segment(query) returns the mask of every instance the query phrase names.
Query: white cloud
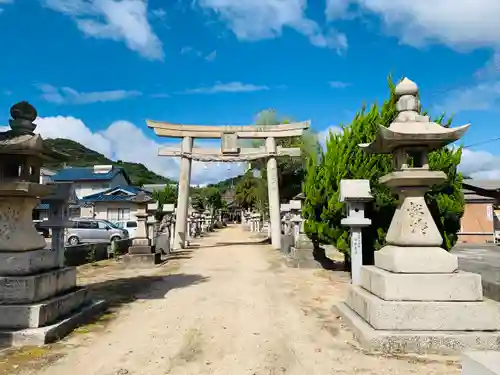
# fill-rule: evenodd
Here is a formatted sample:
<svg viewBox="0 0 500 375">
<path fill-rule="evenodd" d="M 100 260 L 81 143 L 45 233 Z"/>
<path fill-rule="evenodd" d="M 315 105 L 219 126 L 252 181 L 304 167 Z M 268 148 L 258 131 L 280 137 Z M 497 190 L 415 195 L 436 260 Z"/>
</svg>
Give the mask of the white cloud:
<svg viewBox="0 0 500 375">
<path fill-rule="evenodd" d="M 101 153 L 110 159 L 141 163 L 156 173 L 177 180 L 179 175 L 179 159 L 157 156 L 158 149 L 162 144 L 151 138 L 144 131 L 128 121 L 115 121 L 103 131 L 94 132 L 88 128 L 82 120 L 72 117 L 56 116 L 52 117 L 38 118 L 35 122 L 37 126 L 36 131 L 45 138 L 66 138 L 78 142 L 91 149 Z M 201 184 L 214 183 L 227 178 L 239 175 L 243 172 L 243 165 L 233 164 L 228 171 L 229 164 L 222 164 L 193 162 L 192 171 L 192 184 Z M 204 147 L 220 147 L 220 143 L 214 146 L 214 142 L 205 142 Z M 151 136 L 155 136 L 151 129 Z"/>
<path fill-rule="evenodd" d="M 488 152 L 479 150 L 480 151 L 475 151 L 465 148 L 462 152 L 462 158 L 459 170 L 466 176 L 476 179 L 500 179 L 500 156 L 494 155 Z"/>
<path fill-rule="evenodd" d="M 205 57 L 206 60 L 210 62 L 215 60 L 215 59 L 217 55 L 217 51 L 215 50 L 213 51 L 206 56 Z"/>
<path fill-rule="evenodd" d="M 198 57 L 202 56 L 202 52 L 198 50 L 191 46 L 185 46 L 180 50 L 180 54 L 183 55 L 192 55 Z"/>
<path fill-rule="evenodd" d="M 325 33 L 317 23 L 306 16 L 307 0 L 197 0 L 197 4 L 205 9 L 209 9 L 216 13 L 220 19 L 226 22 L 238 39 L 250 41 L 275 38 L 281 35 L 284 28 L 289 27 L 308 37 L 312 44 L 319 47 L 336 49 L 340 53 L 348 47 L 346 36 L 331 28 Z"/>
<path fill-rule="evenodd" d="M 327 0 L 326 14 L 329 20 L 334 20 L 346 17 L 350 18 L 367 13 L 378 15 L 389 32 L 397 37 L 403 43 L 417 47 L 437 42 L 459 50 L 481 47 L 490 47 L 496 49 L 500 46 L 500 21 L 500 2 L 496 0 L 438 0 L 398 0 Z"/>
<path fill-rule="evenodd" d="M 69 16 L 76 22 L 78 28 L 86 35 L 91 37 L 125 42 L 128 48 L 151 60 L 162 60 L 164 56 L 162 44 L 160 40 L 153 30 L 148 20 L 148 2 L 143 0 L 40 0 L 46 6 L 54 10 Z"/>
<path fill-rule="evenodd" d="M 270 90 L 268 86 L 248 84 L 239 82 L 221 83 L 219 82 L 214 85 L 209 87 L 203 87 L 191 89 L 184 91 L 185 94 L 211 94 L 227 92 L 225 93 L 249 92 L 260 91 L 266 90 Z"/>
<path fill-rule="evenodd" d="M 330 87 L 335 88 L 345 88 L 349 86 L 350 86 L 350 84 L 346 82 L 338 81 L 330 81 L 329 83 Z"/>
<path fill-rule="evenodd" d="M 324 149 L 326 146 L 326 142 L 331 132 L 333 134 L 342 132 L 342 129 L 338 126 L 333 125 L 317 133 L 317 137 L 319 142 Z"/>
<path fill-rule="evenodd" d="M 469 87 L 465 87 L 453 90 L 447 93 L 443 101 L 435 106 L 437 112 L 457 113 L 461 111 L 474 110 L 488 110 L 493 108 L 499 104 L 500 100 L 500 81 L 494 81 L 490 82 L 480 82 Z"/>
<path fill-rule="evenodd" d="M 203 52 L 191 46 L 185 46 L 181 48 L 180 53 L 182 55 L 193 56 L 198 58 L 203 56 L 204 59 L 210 62 L 214 61 L 217 55 L 217 51 L 215 50 L 214 50 L 209 53 L 208 52 L 205 56 L 205 52 Z"/>
<path fill-rule="evenodd" d="M 480 80 L 489 80 L 498 77 L 500 72 L 500 52 L 496 52 L 487 62 L 484 67 L 475 72 L 474 78 Z"/>
<path fill-rule="evenodd" d="M 5 5 L 12 4 L 13 2 L 13 0 L 0 0 L 0 5 Z M 2 8 L 0 8 L 0 13 L 1 15 L 4 11 L 4 9 Z"/>
<path fill-rule="evenodd" d="M 152 98 L 169 98 L 171 94 L 165 93 L 159 92 L 161 93 L 150 94 L 149 96 Z"/>
<path fill-rule="evenodd" d="M 42 98 L 50 102 L 58 104 L 87 104 L 99 102 L 103 102 L 118 101 L 142 95 L 141 92 L 133 90 L 114 90 L 95 92 L 80 92 L 68 87 L 63 87 L 59 88 L 46 84 L 41 84 L 36 86 L 42 93 Z"/>
<path fill-rule="evenodd" d="M 163 8 L 158 8 L 151 11 L 151 15 L 154 17 L 162 20 L 166 17 L 167 13 Z"/>
</svg>

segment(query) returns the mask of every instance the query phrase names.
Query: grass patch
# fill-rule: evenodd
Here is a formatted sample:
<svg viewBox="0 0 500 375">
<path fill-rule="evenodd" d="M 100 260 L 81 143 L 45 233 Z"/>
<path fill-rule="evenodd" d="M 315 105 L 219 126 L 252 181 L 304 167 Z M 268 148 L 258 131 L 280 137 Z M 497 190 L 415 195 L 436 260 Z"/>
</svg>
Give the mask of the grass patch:
<svg viewBox="0 0 500 375">
<path fill-rule="evenodd" d="M 62 357 L 63 355 L 59 350 L 59 346 L 55 344 L 56 345 L 48 345 L 41 347 L 28 347 L 7 349 L 0 353 L 0 375 L 14 375 L 27 368 L 34 370 L 40 370 L 45 364 L 53 362 Z"/>
</svg>

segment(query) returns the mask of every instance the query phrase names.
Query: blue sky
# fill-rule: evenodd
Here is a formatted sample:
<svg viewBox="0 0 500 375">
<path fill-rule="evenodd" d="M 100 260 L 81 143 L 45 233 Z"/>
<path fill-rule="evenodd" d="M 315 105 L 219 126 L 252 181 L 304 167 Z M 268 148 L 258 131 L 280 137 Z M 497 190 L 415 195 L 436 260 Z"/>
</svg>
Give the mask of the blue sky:
<svg viewBox="0 0 500 375">
<path fill-rule="evenodd" d="M 158 145 L 166 143 L 145 126 L 145 119 L 194 124 L 251 124 L 259 110 L 273 107 L 281 114 L 297 120 L 312 119 L 312 127 L 319 132 L 349 122 L 362 103 L 380 101 L 387 97 L 386 77 L 391 71 L 395 77 L 407 76 L 420 85 L 422 105 L 436 115 L 441 111 L 455 115 L 454 125 L 473 122 L 463 142 L 469 144 L 500 136 L 500 128 L 497 124 L 500 93 L 500 54 L 496 53 L 500 44 L 500 2 L 492 0 L 462 0 L 458 6 L 454 0 L 413 1 L 375 0 L 186 0 L 0 0 L 0 46 L 3 52 L 0 63 L 0 122 L 7 123 L 9 106 L 19 100 L 29 100 L 39 110 L 38 131 L 46 137 L 69 137 L 116 159 L 143 162 L 155 171 L 171 177 L 178 176 L 178 162 L 156 156 Z M 498 141 L 469 149 L 464 156 L 463 171 L 478 177 L 500 178 Z M 240 172 L 242 168 L 212 165 L 205 169 L 202 164 L 194 166 L 193 183 L 212 182 Z"/>
</svg>

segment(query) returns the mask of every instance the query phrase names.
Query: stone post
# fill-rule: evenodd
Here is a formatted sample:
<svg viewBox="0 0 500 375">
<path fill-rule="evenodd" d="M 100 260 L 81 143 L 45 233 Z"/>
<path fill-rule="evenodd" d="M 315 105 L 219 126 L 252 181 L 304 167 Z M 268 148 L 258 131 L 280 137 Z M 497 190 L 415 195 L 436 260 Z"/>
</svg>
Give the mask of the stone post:
<svg viewBox="0 0 500 375">
<path fill-rule="evenodd" d="M 261 217 L 260 213 L 256 213 L 255 216 L 255 232 L 259 233 L 261 229 Z"/>
<path fill-rule="evenodd" d="M 180 173 L 178 189 L 178 196 L 176 218 L 175 222 L 176 226 L 173 248 L 175 250 L 183 249 L 186 245 L 187 235 L 187 219 L 189 203 L 189 196 L 191 173 L 192 160 L 188 157 L 184 155 L 192 152 L 193 140 L 191 137 L 184 137 L 182 143 L 181 149 L 182 155 L 180 165 Z"/>
<path fill-rule="evenodd" d="M 271 243 L 273 248 L 277 249 L 281 249 L 280 210 L 280 201 L 278 181 L 278 172 L 277 161 L 275 156 L 277 152 L 275 137 L 268 137 L 266 140 L 266 150 L 271 156 L 268 157 L 267 164 L 268 195 L 271 230 Z"/>
<path fill-rule="evenodd" d="M 137 226 L 135 236 L 132 240 L 132 243 L 128 250 L 128 254 L 124 255 L 124 261 L 127 265 L 137 267 L 146 266 L 150 266 L 158 264 L 161 262 L 161 253 L 153 249 L 151 245 L 151 241 L 148 236 L 147 225 L 148 211 L 147 213 L 148 203 L 152 202 L 152 197 L 143 192 L 139 192 L 133 199 L 137 206 L 136 212 Z"/>
<path fill-rule="evenodd" d="M 201 234 L 201 220 L 199 212 L 198 214 L 197 212 L 195 217 L 196 231 L 196 235 L 199 237 Z"/>
<path fill-rule="evenodd" d="M 44 238 L 37 233 L 32 220 L 32 211 L 42 197 L 54 192 L 54 187 L 40 184 L 40 168 L 44 159 L 64 159 L 64 155 L 48 148 L 39 134 L 33 134 L 36 126 L 33 122 L 38 117 L 35 108 L 25 101 L 13 106 L 10 111 L 12 118 L 9 122 L 11 130 L 0 133 L 0 225 L 1 229 L 0 234 L 0 346 L 42 345 L 64 336 L 81 322 L 101 310 L 105 305 L 101 302 L 92 302 L 88 297 L 88 289 L 76 286 L 76 268 L 62 266 L 61 254 L 47 247 Z M 62 217 L 62 213 L 52 211 L 52 217 Z M 61 244 L 58 237 L 57 246 Z M 63 225 L 62 219 L 58 224 Z"/>
<path fill-rule="evenodd" d="M 351 277 L 353 285 L 361 285 L 361 268 L 363 264 L 362 249 L 362 228 L 371 225 L 371 220 L 365 217 L 364 213 L 365 203 L 373 199 L 370 192 L 369 180 L 341 180 L 340 187 L 340 202 L 345 203 L 347 218 L 341 219 L 341 224 L 351 228 L 351 238 L 350 242 L 351 248 L 350 256 L 351 260 Z"/>
<path fill-rule="evenodd" d="M 187 221 L 187 235 L 186 239 L 188 243 L 193 237 L 192 232 L 192 220 L 191 216 L 188 216 Z"/>
<path fill-rule="evenodd" d="M 67 226 L 71 224 L 69 220 L 69 205 L 78 203 L 74 190 L 72 182 L 61 182 L 59 183 L 48 183 L 47 186 L 54 187 L 52 193 L 42 199 L 42 203 L 49 203 L 49 215 L 48 219 L 40 224 L 43 227 L 51 229 L 52 234 L 51 243 L 51 249 L 57 253 L 58 265 L 61 268 L 65 266 L 65 252 L 64 231 Z"/>
</svg>

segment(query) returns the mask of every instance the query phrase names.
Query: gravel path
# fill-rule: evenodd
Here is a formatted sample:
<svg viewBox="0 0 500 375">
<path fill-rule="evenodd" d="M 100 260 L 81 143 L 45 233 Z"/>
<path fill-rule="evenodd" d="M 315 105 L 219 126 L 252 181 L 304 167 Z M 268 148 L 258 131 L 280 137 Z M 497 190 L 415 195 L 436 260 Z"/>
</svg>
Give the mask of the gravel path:
<svg viewBox="0 0 500 375">
<path fill-rule="evenodd" d="M 193 249 L 191 259 L 185 259 L 177 273 L 154 283 L 150 290 L 122 311 L 106 330 L 90 338 L 88 342 L 69 349 L 67 355 L 36 374 L 43 375 L 160 375 L 164 374 L 181 375 L 260 375 L 399 374 L 459 374 L 459 367 L 445 358 L 397 358 L 366 355 L 356 348 L 350 334 L 330 311 L 330 306 L 343 295 L 347 281 L 344 277 L 323 271 L 289 269 L 281 265 L 278 253 L 270 249 L 268 245 L 242 244 L 251 235 L 237 227 L 229 227 L 200 240 L 200 247 Z M 228 241 L 241 244 L 227 245 Z"/>
</svg>

